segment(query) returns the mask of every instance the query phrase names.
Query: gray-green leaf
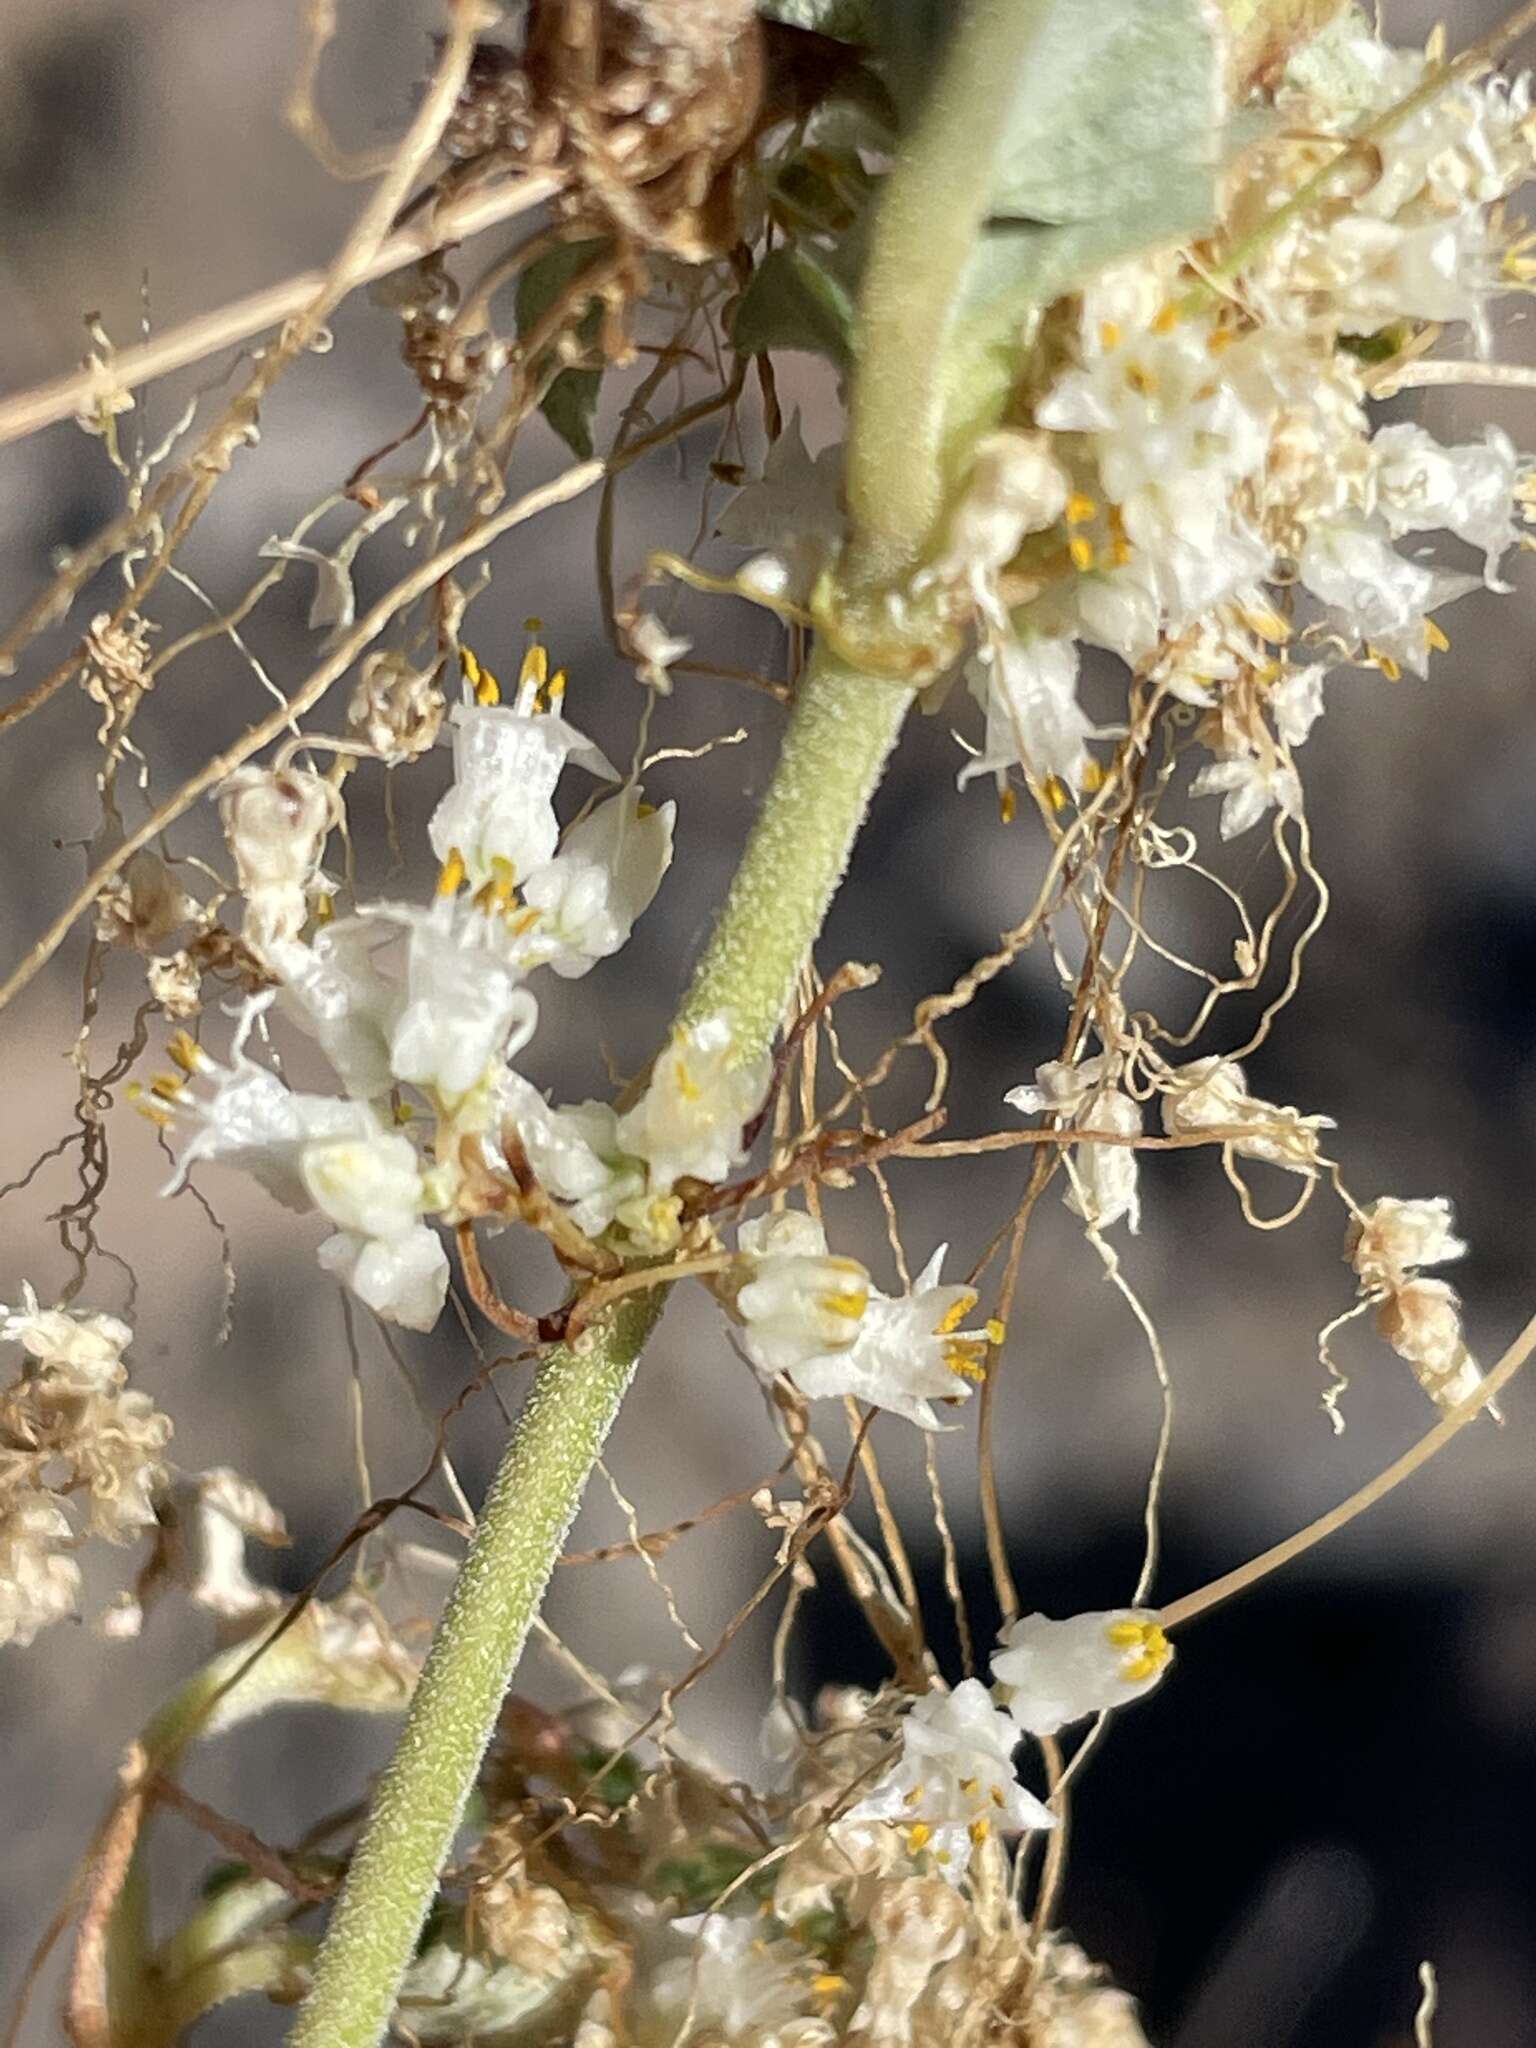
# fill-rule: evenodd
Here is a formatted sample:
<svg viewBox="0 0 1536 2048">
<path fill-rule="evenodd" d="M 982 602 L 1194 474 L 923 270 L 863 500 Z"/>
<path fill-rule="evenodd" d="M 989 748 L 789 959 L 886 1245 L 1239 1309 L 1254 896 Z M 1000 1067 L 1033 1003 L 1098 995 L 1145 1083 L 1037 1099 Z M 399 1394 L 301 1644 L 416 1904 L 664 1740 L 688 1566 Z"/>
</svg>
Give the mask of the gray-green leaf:
<svg viewBox="0 0 1536 2048">
<path fill-rule="evenodd" d="M 744 355 L 789 348 L 822 354 L 846 371 L 851 362 L 855 324 L 855 306 L 847 288 L 808 248 L 783 246 L 772 251 L 758 264 L 737 306 L 731 329 L 733 345 Z"/>
<path fill-rule="evenodd" d="M 594 239 L 560 244 L 528 266 L 518 279 L 516 313 L 519 336 L 528 336 L 559 299 L 605 256 L 610 246 L 606 240 Z M 547 422 L 580 460 L 590 459 L 594 451 L 593 426 L 602 373 L 597 369 L 569 368 L 558 372 L 545 392 L 540 408 Z M 579 341 L 589 347 L 597 341 L 601 318 L 600 308 L 593 302 L 573 327 Z"/>
</svg>

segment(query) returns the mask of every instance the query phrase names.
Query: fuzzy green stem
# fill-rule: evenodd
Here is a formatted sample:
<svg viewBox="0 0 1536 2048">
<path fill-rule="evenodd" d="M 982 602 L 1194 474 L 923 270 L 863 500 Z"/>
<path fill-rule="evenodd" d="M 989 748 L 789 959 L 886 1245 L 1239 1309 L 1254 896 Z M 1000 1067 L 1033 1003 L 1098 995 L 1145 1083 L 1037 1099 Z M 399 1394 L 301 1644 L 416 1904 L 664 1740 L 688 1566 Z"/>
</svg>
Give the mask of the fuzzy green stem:
<svg viewBox="0 0 1536 2048">
<path fill-rule="evenodd" d="M 897 158 L 876 220 L 860 298 L 860 352 L 853 392 L 848 471 L 854 581 L 891 581 L 914 564 L 931 535 L 944 498 L 945 379 L 939 375 L 961 300 L 963 281 L 992 200 L 999 143 L 1007 128 L 1032 45 L 1054 12 L 1055 0 L 970 0 L 914 133 Z"/>
<path fill-rule="evenodd" d="M 291 2038 L 293 2048 L 375 2048 L 388 2027 L 400 1979 L 408 1965 L 514 1669 L 590 1472 L 633 1374 L 642 1345 L 659 1315 L 664 1295 L 660 1290 L 627 1298 L 570 1347 L 556 1348 L 543 1362 L 489 1495 L 408 1711 L 402 1739 L 382 1780 L 317 1965 L 314 1983 Z"/>
</svg>

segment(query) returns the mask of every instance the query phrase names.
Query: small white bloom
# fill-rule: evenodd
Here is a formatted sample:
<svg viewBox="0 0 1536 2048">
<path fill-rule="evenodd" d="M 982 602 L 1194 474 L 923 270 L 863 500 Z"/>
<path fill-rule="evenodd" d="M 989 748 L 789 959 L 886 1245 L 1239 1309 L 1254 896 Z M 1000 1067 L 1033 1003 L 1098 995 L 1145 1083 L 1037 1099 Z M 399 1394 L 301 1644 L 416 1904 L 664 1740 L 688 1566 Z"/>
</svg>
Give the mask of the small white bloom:
<svg viewBox="0 0 1536 2048">
<path fill-rule="evenodd" d="M 997 594 L 997 577 L 1017 552 L 1025 535 L 1049 528 L 1061 518 L 1069 499 L 1070 479 L 1051 453 L 1047 436 L 1005 429 L 982 436 L 976 444 L 971 470 L 949 519 L 943 550 L 919 580 L 924 583 L 967 583 L 981 607 L 1001 626 L 1007 621 Z"/>
<path fill-rule="evenodd" d="M 504 878 L 510 883 L 522 879 L 553 856 L 559 837 L 552 797 L 568 758 L 609 781 L 620 779 L 602 752 L 553 710 L 537 711 L 530 695 L 528 709 L 497 704 L 465 703 L 453 708 L 454 781 L 437 806 L 429 825 L 429 839 L 439 860 L 447 864 L 457 855 L 473 888 Z"/>
<path fill-rule="evenodd" d="M 549 965 L 556 974 L 569 979 L 585 974 L 593 964 L 619 951 L 654 898 L 672 859 L 675 804 L 670 802 L 655 810 L 642 806 L 638 789 L 631 784 L 568 831 L 555 859 L 526 878 L 523 890 L 525 903 L 540 914 L 523 942 L 523 951 L 532 963 Z"/>
<path fill-rule="evenodd" d="M 81 1570 L 69 1550 L 75 1539 L 69 1520 L 58 1501 L 48 1492 L 30 1491 L 19 1494 L 0 1515 L 0 1643 L 27 1648 L 44 1628 L 76 1611 L 81 1587 Z"/>
<path fill-rule="evenodd" d="M 1324 708 L 1323 697 L 1324 667 L 1319 663 L 1285 669 L 1269 690 L 1267 702 L 1277 732 L 1287 747 L 1293 749 L 1305 743 Z"/>
<path fill-rule="evenodd" d="M 1142 1133 L 1141 1105 L 1114 1085 L 1111 1064 L 1101 1053 L 1078 1063 L 1048 1062 L 1036 1070 L 1036 1085 L 1014 1088 L 1003 1100 L 1024 1115 L 1048 1114 L 1078 1128 L 1130 1136 Z M 1133 1235 L 1139 1228 L 1138 1161 L 1133 1147 L 1082 1144 L 1075 1155 L 1075 1182 L 1066 1195 L 1067 1206 L 1099 1230 L 1125 1218 Z"/>
<path fill-rule="evenodd" d="M 1188 1136 L 1213 1128 L 1235 1127 L 1240 1134 L 1224 1141 L 1236 1154 L 1306 1174 L 1317 1170 L 1319 1132 L 1336 1127 L 1333 1119 L 1262 1101 L 1249 1095 L 1244 1069 L 1234 1060 L 1212 1057 L 1189 1063 L 1171 1074 L 1169 1087 L 1162 1097 L 1162 1121 L 1168 1136 Z"/>
<path fill-rule="evenodd" d="M 724 507 L 715 529 L 727 542 L 756 551 L 737 576 L 750 588 L 804 607 L 822 570 L 834 559 L 842 543 L 845 522 L 841 502 L 843 451 L 840 444 L 831 444 L 813 458 L 807 453 L 798 409 L 767 452 L 761 477 L 740 489 Z"/>
<path fill-rule="evenodd" d="M 641 612 L 629 626 L 626 634 L 629 648 L 635 659 L 638 680 L 664 696 L 671 691 L 671 666 L 691 652 L 692 642 L 687 637 L 670 633 L 659 618 L 651 612 Z"/>
<path fill-rule="evenodd" d="M 600 1236 L 620 1214 L 645 1200 L 646 1178 L 644 1164 L 625 1152 L 619 1136 L 619 1118 L 610 1104 L 594 1101 L 555 1109 L 528 1080 L 508 1070 L 497 1079 L 496 1090 L 496 1123 L 510 1122 L 543 1189 L 570 1208 L 573 1221 L 590 1236 Z"/>
<path fill-rule="evenodd" d="M 1348 1228 L 1345 1255 L 1359 1278 L 1363 1289 L 1372 1293 L 1398 1287 L 1418 1269 L 1458 1260 L 1468 1248 L 1453 1232 L 1451 1205 L 1445 1197 L 1405 1200 L 1383 1196 L 1364 1209 Z"/>
<path fill-rule="evenodd" d="M 322 927 L 310 945 L 293 938 L 272 942 L 266 949 L 266 962 L 280 978 L 279 1005 L 284 1014 L 316 1040 L 349 1095 L 362 1102 L 387 1093 L 394 1081 L 389 1042 L 403 1000 L 398 986 L 381 970 L 377 957 L 393 940 L 388 925 L 373 915 L 338 919 Z"/>
<path fill-rule="evenodd" d="M 1036 1735 L 1050 1735 L 1088 1716 L 1108 1711 L 1150 1690 L 1164 1675 L 1173 1653 L 1155 1614 L 1144 1610 L 1126 1609 L 1087 1613 L 1059 1621 L 1037 1613 L 1016 1620 L 1002 1632 L 1003 1649 L 993 1657 L 992 1668 L 1009 1713 L 1020 1729 Z"/>
<path fill-rule="evenodd" d="M 259 951 L 270 940 L 294 937 L 303 926 L 308 912 L 308 893 L 317 880 L 325 840 L 342 815 L 339 795 L 332 785 L 316 774 L 293 767 L 279 773 L 249 765 L 236 770 L 221 786 L 217 797 L 224 831 L 236 863 L 240 888 L 247 901 L 242 935 Z"/>
<path fill-rule="evenodd" d="M 1207 764 L 1190 784 L 1191 798 L 1218 794 L 1224 797 L 1218 826 L 1223 840 L 1240 836 L 1260 821 L 1271 807 L 1278 807 L 1283 817 L 1296 817 L 1302 805 L 1301 781 L 1293 765 L 1274 752 L 1267 759 L 1257 754 L 1242 754 Z"/>
<path fill-rule="evenodd" d="M 1487 427 L 1482 442 L 1446 447 L 1417 424 L 1402 423 L 1384 428 L 1371 440 L 1376 505 L 1393 536 L 1444 529 L 1485 553 L 1484 580 L 1491 589 L 1508 589 L 1497 577 L 1502 556 L 1516 541 L 1519 529 L 1514 514 L 1521 461 L 1509 436 L 1496 427 Z"/>
<path fill-rule="evenodd" d="M 830 2024 L 814 2015 L 814 1957 L 795 1941 L 766 1939 L 759 1919 L 742 1915 L 712 1912 L 694 1921 L 672 1923 L 692 1936 L 691 1953 L 662 1964 L 652 1980 L 652 1997 L 667 2026 L 679 2028 L 691 2012 L 693 2023 L 687 2038 L 726 2041 L 744 2048 L 818 2048 L 836 2038 Z"/>
<path fill-rule="evenodd" d="M 750 1278 L 738 1291 L 734 1304 L 744 1323 L 744 1348 L 755 1366 L 765 1374 L 798 1373 L 802 1367 L 829 1354 L 846 1351 L 856 1344 L 871 1296 L 869 1275 L 858 1261 L 829 1255 L 823 1227 L 802 1211 L 786 1210 L 741 1224 L 737 1241 Z"/>
<path fill-rule="evenodd" d="M 718 1184 L 746 1157 L 741 1132 L 763 1102 L 771 1070 L 767 1058 L 740 1060 L 729 1021 L 717 1014 L 678 1030 L 656 1061 L 644 1096 L 619 1120 L 618 1135 L 624 1151 L 647 1162 L 653 1191 L 665 1194 L 684 1176 Z"/>
<path fill-rule="evenodd" d="M 133 1339 L 129 1325 L 111 1315 L 42 1308 L 31 1285 L 24 1282 L 21 1289 L 22 1306 L 14 1310 L 0 1306 L 0 1341 L 19 1343 L 29 1357 L 53 1369 L 66 1371 L 75 1384 L 104 1391 L 121 1384 L 123 1354 Z"/>
<path fill-rule="evenodd" d="M 516 1055 L 533 1035 L 538 1019 L 537 1000 L 519 985 L 521 970 L 506 923 L 494 911 L 440 897 L 429 911 L 394 906 L 380 912 L 408 931 L 405 999 L 389 1039 L 393 1075 L 450 1099 L 466 1094 L 480 1082 L 493 1062 Z"/>
<path fill-rule="evenodd" d="M 850 1821 L 880 1820 L 901 1825 L 909 1850 L 929 1853 L 944 1876 L 957 1885 L 964 1877 L 973 1850 L 992 1833 L 1055 1827 L 1057 1817 L 1018 1781 L 1011 1762 L 1021 1734 L 1014 1720 L 995 1706 L 984 1683 L 972 1677 L 949 1693 L 931 1692 L 915 1700 L 901 1724 L 901 1752 L 892 1769 L 849 1814 Z"/>
<path fill-rule="evenodd" d="M 253 1579 L 245 1562 L 248 1537 L 272 1547 L 286 1545 L 288 1537 L 283 1517 L 257 1486 L 229 1468 L 220 1467 L 176 1480 L 162 1512 L 164 1568 L 195 1604 L 231 1621 L 244 1622 L 273 1612 L 282 1605 L 281 1595 Z"/>
<path fill-rule="evenodd" d="M 1386 529 L 1376 520 L 1344 518 L 1311 526 L 1297 562 L 1301 581 L 1321 601 L 1339 614 L 1341 623 L 1374 649 L 1419 676 L 1426 672 L 1431 639 L 1425 628 L 1429 614 L 1478 586 L 1478 579 L 1428 567 L 1409 560 L 1393 547 Z"/>
<path fill-rule="evenodd" d="M 445 1301 L 450 1272 L 447 1257 L 437 1233 L 420 1221 L 403 1233 L 374 1239 L 343 1230 L 326 1239 L 317 1250 L 319 1263 L 384 1320 L 424 1332 L 435 1326 Z"/>
<path fill-rule="evenodd" d="M 849 1395 L 903 1416 L 925 1430 L 940 1427 L 933 1400 L 967 1398 L 984 1377 L 989 1338 L 959 1327 L 978 1299 L 970 1287 L 938 1284 L 947 1246 L 939 1246 L 906 1295 L 891 1297 L 871 1288 L 853 1345 L 804 1358 L 794 1369 L 794 1382 L 811 1400 Z"/>
<path fill-rule="evenodd" d="M 1091 760 L 1086 743 L 1096 730 L 1076 698 L 1080 656 L 1076 642 L 1066 637 L 1019 639 L 1010 636 L 995 648 L 988 646 L 966 666 L 966 685 L 987 716 L 984 749 L 958 772 L 958 787 L 980 774 L 994 774 L 1000 790 L 1005 785 L 1007 769 L 1017 762 L 1040 785 L 1054 777 L 1075 793 L 1081 789 Z"/>
<path fill-rule="evenodd" d="M 404 1133 L 377 1131 L 362 1137 L 307 1143 L 299 1156 L 299 1172 L 311 1202 L 343 1230 L 367 1237 L 398 1237 L 415 1228 L 424 1203 L 422 1176 L 415 1147 Z"/>
</svg>

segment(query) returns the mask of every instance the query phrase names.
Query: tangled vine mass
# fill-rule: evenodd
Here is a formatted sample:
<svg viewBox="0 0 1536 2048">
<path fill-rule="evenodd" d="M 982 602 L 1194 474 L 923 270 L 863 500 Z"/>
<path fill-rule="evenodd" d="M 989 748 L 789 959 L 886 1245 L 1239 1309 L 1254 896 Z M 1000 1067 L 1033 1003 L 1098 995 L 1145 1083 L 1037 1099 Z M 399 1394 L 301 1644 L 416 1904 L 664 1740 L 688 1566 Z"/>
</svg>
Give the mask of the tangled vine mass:
<svg viewBox="0 0 1536 2048">
<path fill-rule="evenodd" d="M 1519 25 L 1471 50 L 1397 48 L 1354 6 L 1111 0 L 966 7 L 541 0 L 506 15 L 456 4 L 409 128 L 337 262 L 242 365 L 218 412 L 148 450 L 128 432 L 146 367 L 98 330 L 69 402 L 122 479 L 122 514 L 71 554 L 0 650 L 11 672 L 32 640 L 111 591 L 56 665 L 0 708 L 8 725 L 80 687 L 92 700 L 101 826 L 86 887 L 9 979 L 8 998 L 84 927 L 86 1008 L 78 1047 L 81 1198 L 60 1213 L 69 1280 L 56 1307 L 14 1275 L 0 1333 L 19 1361 L 0 1402 L 0 1639 L 14 1657 L 82 1607 L 84 1548 L 118 1545 L 136 1564 L 94 1623 L 125 1657 L 157 1600 L 206 1610 L 218 1644 L 131 1749 L 77 1892 L 65 2028 L 79 2048 L 152 2048 L 235 1996 L 306 2004 L 296 2042 L 492 2043 L 1136 2047 L 1137 2008 L 1055 1925 L 1068 1787 L 1108 1717 L 1159 1688 L 1183 1624 L 1230 1586 L 1156 1605 L 1153 1548 L 1123 1608 L 1059 1617 L 1025 1611 L 1008 1556 L 990 1423 L 1033 1213 L 1058 1195 L 1162 1357 L 1133 1285 L 1147 1152 L 1207 1154 L 1251 1223 L 1277 1229 L 1318 1197 L 1339 1206 L 1339 1312 L 1317 1340 L 1321 1400 L 1342 1429 L 1349 1360 L 1377 1345 L 1424 1390 L 1427 1454 L 1488 1410 L 1524 1351 L 1484 1375 L 1444 1269 L 1465 1252 L 1446 1196 L 1356 1190 L 1330 1117 L 1256 1096 L 1244 1065 L 1281 1024 L 1328 906 L 1305 800 L 1335 692 L 1435 682 L 1464 595 L 1508 589 L 1536 517 L 1536 467 L 1497 426 L 1454 446 L 1380 407 L 1415 385 L 1495 383 L 1493 309 L 1536 281 L 1536 239 L 1509 206 L 1536 166 L 1530 77 L 1498 69 Z M 178 1467 L 171 1420 L 129 1377 L 134 1328 L 95 1239 L 111 1133 L 145 1138 L 167 1151 L 166 1194 L 248 1176 L 281 1206 L 292 1269 L 403 1332 L 430 1332 L 458 1300 L 534 1378 L 498 1492 L 476 1518 L 437 1432 L 420 1485 L 371 1509 L 307 1596 L 279 1596 L 247 1553 L 287 1540 L 282 1511 L 237 1471 Z M 610 1551 L 649 1570 L 700 1519 L 755 1513 L 778 1548 L 746 1611 L 686 1673 L 598 1677 L 575 1707 L 503 1692 L 608 1421 L 669 1292 L 700 1289 L 784 1460 L 770 1483 Z M 752 717 L 790 716 L 782 764 L 678 1020 L 647 1070 L 570 1103 L 541 1086 L 540 993 L 620 953 L 669 879 L 677 804 L 645 797 L 674 693 L 716 670 L 675 624 L 678 587 L 773 614 L 781 669 L 745 680 Z M 873 964 L 817 972 L 810 947 L 908 706 L 953 729 L 954 835 L 1032 834 L 1046 879 L 1018 923 L 856 1068 L 837 1035 L 840 1006 L 879 1003 Z M 255 580 L 207 626 L 168 640 L 154 609 L 281 375 L 301 375 L 339 300 L 371 278 L 371 340 L 391 331 L 418 390 L 415 414 L 263 548 Z M 189 1799 L 175 1774 L 192 1745 L 288 1701 L 412 1718 L 376 1806 L 287 1851 Z M 1000 1628 L 942 1673 L 887 1513 L 873 1543 L 851 1516 L 885 1431 L 972 1431 Z M 602 752 L 538 620 L 510 654 L 480 641 L 473 609 L 516 527 L 587 491 L 600 493 L 597 582 L 635 690 L 632 757 Z M 210 638 L 248 635 L 287 576 L 311 578 L 315 667 L 228 749 L 165 796 L 155 686 Z M 1060 1052 L 1008 1091 L 991 1132 L 953 1129 L 944 1025 L 1034 948 L 1060 985 Z M 757 1784 L 726 1776 L 682 1733 L 687 1691 L 770 1599 L 780 1606 Z M 1025 1162 L 1013 1213 L 910 1270 L 884 1170 L 1006 1152 Z M 786 1644 L 820 1571 L 842 1574 L 889 1659 L 885 1685 L 794 1697 Z M 698 549 L 615 561 L 610 509 L 627 471 L 683 445 L 710 449 Z M 153 1939 L 134 1904 L 153 1816 L 178 1805 L 212 1836 L 218 1865 L 191 1915 Z M 486 1712 L 453 1766 L 422 1646 L 466 1541 L 472 1547 L 431 1653 L 450 1687 L 474 1643 Z M 1209 889 L 1238 934 L 1215 965 L 1181 958 L 1157 932 L 1168 877 Z M 349 828 L 407 778 L 432 792 L 425 842 L 364 873 Z M 883 1279 L 839 1245 L 837 1191 L 862 1184 L 887 1202 L 893 1259 Z M 814 453 L 780 386 L 810 356 L 847 429 Z M 562 1278 L 556 1299 L 519 1300 L 498 1267 L 506 1233 L 536 1233 Z M 1145 958 L 1180 968 L 1193 999 L 1171 1020 L 1137 1006 Z M 317 7 L 296 122 L 323 149 L 312 89 L 329 29 Z M 542 418 L 574 465 L 516 495 L 514 464 L 551 447 Z M 406 565 L 371 606 L 356 591 L 386 536 Z M 223 861 L 188 851 L 189 813 L 216 803 Z M 417 1888 L 399 1829 L 402 1804 L 427 1813 Z M 304 1044 L 333 1078 L 310 1092 L 285 1075 Z M 922 1115 L 885 1108 L 926 1061 Z M 527 1549 L 528 1598 L 487 1589 Z M 404 1507 L 431 1513 L 435 1549 L 402 1536 Z M 377 1983 L 348 1973 L 385 1920 Z M 1231 886 L 1219 842 L 1262 847 Z M 713 748 L 690 771 L 728 780 L 731 752 Z M 108 1061 L 95 1050 L 115 1015 L 134 1020 Z"/>
</svg>

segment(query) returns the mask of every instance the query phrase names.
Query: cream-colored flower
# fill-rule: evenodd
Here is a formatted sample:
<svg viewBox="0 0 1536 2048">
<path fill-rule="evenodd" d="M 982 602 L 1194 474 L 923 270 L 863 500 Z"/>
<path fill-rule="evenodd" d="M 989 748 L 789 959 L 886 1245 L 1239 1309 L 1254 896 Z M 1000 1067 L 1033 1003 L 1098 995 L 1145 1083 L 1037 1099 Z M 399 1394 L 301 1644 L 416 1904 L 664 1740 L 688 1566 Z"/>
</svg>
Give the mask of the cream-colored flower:
<svg viewBox="0 0 1536 2048">
<path fill-rule="evenodd" d="M 683 1177 L 719 1183 L 746 1157 L 742 1131 L 764 1100 L 771 1066 L 766 1057 L 742 1059 L 729 1020 L 718 1014 L 678 1030 L 656 1061 L 646 1091 L 637 1104 L 619 1119 L 618 1138 L 625 1152 L 646 1162 L 653 1192 L 666 1193 Z"/>
<path fill-rule="evenodd" d="M 1046 1114 L 1071 1127 L 1135 1138 L 1143 1130 L 1140 1104 L 1115 1085 L 1115 1064 L 1101 1053 L 1074 1064 L 1052 1061 L 1037 1068 L 1035 1085 L 1010 1089 L 1003 1100 L 1024 1115 Z M 1125 1218 L 1133 1235 L 1139 1228 L 1138 1162 L 1133 1146 L 1084 1144 L 1075 1149 L 1072 1182 L 1065 1197 L 1067 1206 L 1099 1230 Z"/>
<path fill-rule="evenodd" d="M 1018 1619 L 1002 1631 L 1002 1648 L 991 1664 L 1007 1710 L 1022 1731 L 1047 1736 L 1088 1716 L 1106 1712 L 1146 1693 L 1161 1680 L 1174 1654 L 1153 1612 L 1128 1609 L 1086 1613 L 1058 1621 L 1037 1613 Z"/>
<path fill-rule="evenodd" d="M 218 800 L 225 835 L 236 862 L 239 884 L 247 904 L 242 936 L 259 952 L 269 940 L 295 937 L 307 919 L 309 894 L 317 883 L 325 841 L 342 816 L 338 791 L 320 776 L 292 766 L 280 773 L 250 765 L 236 770 L 219 789 Z"/>
<path fill-rule="evenodd" d="M 871 1295 L 870 1275 L 858 1261 L 829 1255 L 824 1229 L 818 1221 L 802 1211 L 784 1210 L 741 1224 L 737 1239 L 747 1279 L 736 1291 L 734 1306 L 744 1325 L 743 1345 L 757 1369 L 767 1374 L 798 1373 L 807 1363 L 849 1349 L 857 1342 Z"/>
</svg>

